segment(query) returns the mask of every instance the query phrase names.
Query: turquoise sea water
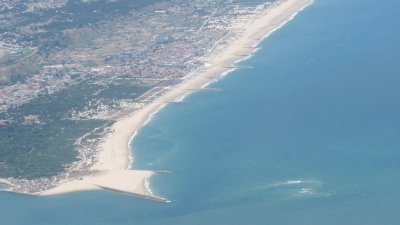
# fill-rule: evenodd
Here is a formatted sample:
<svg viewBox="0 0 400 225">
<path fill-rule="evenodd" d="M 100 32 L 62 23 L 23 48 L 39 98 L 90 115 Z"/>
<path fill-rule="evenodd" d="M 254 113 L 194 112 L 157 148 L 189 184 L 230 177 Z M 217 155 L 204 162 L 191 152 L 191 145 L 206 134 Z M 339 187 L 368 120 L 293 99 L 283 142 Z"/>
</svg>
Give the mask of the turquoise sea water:
<svg viewBox="0 0 400 225">
<path fill-rule="evenodd" d="M 109 192 L 85 192 L 42 198 L 0 193 L 0 224 L 51 224 L 70 225 L 97 224 L 112 225 L 135 224 L 199 224 L 310 225 L 348 225 L 398 225 L 400 220 L 399 210 L 400 206 L 400 42 L 400 2 L 395 0 L 381 1 L 317 0 L 315 4 L 309 7 L 293 20 L 261 44 L 262 49 L 252 58 L 240 64 L 252 67 L 238 70 L 211 86 L 222 91 L 196 93 L 184 99 L 185 104 L 166 106 L 139 133 L 134 142 L 135 167 L 140 169 L 171 170 L 172 174 L 155 176 L 151 181 L 152 191 L 175 201 L 169 204 L 163 204 Z"/>
</svg>

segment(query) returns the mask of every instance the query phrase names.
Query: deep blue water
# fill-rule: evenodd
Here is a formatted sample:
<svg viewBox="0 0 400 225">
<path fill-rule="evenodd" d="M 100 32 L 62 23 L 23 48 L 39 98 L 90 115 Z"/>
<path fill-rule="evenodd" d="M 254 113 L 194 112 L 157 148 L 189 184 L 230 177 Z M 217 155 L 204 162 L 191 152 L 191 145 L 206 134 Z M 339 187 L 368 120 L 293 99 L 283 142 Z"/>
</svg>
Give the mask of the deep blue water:
<svg viewBox="0 0 400 225">
<path fill-rule="evenodd" d="M 162 204 L 109 192 L 86 192 L 42 198 L 0 193 L 0 224 L 58 224 L 62 225 L 99 224 L 115 225 L 130 224 L 213 224 L 292 225 L 329 224 L 354 225 L 399 225 L 400 191 L 400 34 L 400 2 L 395 0 L 382 1 L 374 0 L 353 1 L 347 0 L 319 0 L 261 44 L 262 49 L 251 59 L 241 63 L 252 68 L 237 70 L 211 86 L 220 89 L 220 92 L 198 92 L 184 99 L 185 104 L 166 106 L 139 133 L 134 142 L 135 168 L 170 170 L 172 174 L 155 176 L 152 180 L 152 188 L 156 193 L 174 200 L 171 204 Z"/>
</svg>

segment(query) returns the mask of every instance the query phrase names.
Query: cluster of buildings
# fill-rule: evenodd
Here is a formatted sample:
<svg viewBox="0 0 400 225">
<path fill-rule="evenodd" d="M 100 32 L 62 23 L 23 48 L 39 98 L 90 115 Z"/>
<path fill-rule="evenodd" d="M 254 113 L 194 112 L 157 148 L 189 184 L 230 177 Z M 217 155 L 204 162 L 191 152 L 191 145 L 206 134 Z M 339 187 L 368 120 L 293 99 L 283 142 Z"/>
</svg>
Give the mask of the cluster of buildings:
<svg viewBox="0 0 400 225">
<path fill-rule="evenodd" d="M 18 45 L 3 43 L 5 42 L 0 41 L 0 56 L 8 54 L 19 54 L 23 53 L 24 49 L 22 46 Z"/>
<path fill-rule="evenodd" d="M 49 178 L 40 178 L 32 180 L 24 179 L 8 179 L 6 184 L 11 190 L 19 193 L 28 194 L 35 194 L 40 193 L 45 190 L 47 190 L 53 187 L 54 187 L 57 182 L 58 177 L 51 177 Z"/>
<path fill-rule="evenodd" d="M 203 58 L 216 49 L 220 48 L 244 29 L 247 23 L 265 8 L 263 7 L 239 6 L 228 0 L 204 1 L 205 0 L 181 1 L 177 0 L 152 5 L 141 10 L 134 11 L 129 15 L 85 27 L 67 28 L 63 32 L 72 42 L 64 48 L 49 51 L 48 56 L 40 58 L 38 66 L 38 72 L 30 75 L 21 81 L 5 83 L 0 83 L 0 113 L 8 111 L 13 108 L 24 104 L 42 95 L 53 94 L 84 81 L 92 84 L 110 86 L 124 82 L 132 86 L 144 84 L 153 88 L 140 97 L 129 102 L 124 99 L 118 99 L 108 100 L 113 104 L 134 108 L 138 108 L 164 94 L 184 79 L 185 75 L 204 66 Z M 50 188 L 67 175 L 62 173 L 60 176 L 33 180 L 11 180 L 15 186 L 13 190 L 25 193 L 36 193 Z M 96 119 L 105 118 L 110 106 L 97 99 L 93 101 L 85 102 L 87 107 L 80 111 L 71 110 L 69 119 L 75 120 L 91 118 Z M 95 153 L 95 141 L 88 140 L 78 140 L 76 145 L 81 150 L 80 161 L 71 164 L 68 168 L 76 172 L 82 171 L 92 164 Z M 15 37 L 21 34 L 0 33 L 0 39 L 3 35 L 8 42 L 0 44 L 0 61 L 7 54 L 24 50 L 26 43 L 15 43 Z M 29 4 L 28 10 L 36 10 L 42 8 L 53 8 L 62 7 L 68 0 L 30 0 L 20 4 Z M 25 122 L 40 123 L 40 118 L 33 114 L 28 114 L 23 117 Z M 0 11 L 14 3 L 23 1 L 13 0 L 5 0 L 0 3 Z M 0 117 L 0 126 L 5 125 L 10 121 Z M 3 19 L 0 14 L 0 26 Z"/>
<path fill-rule="evenodd" d="M 41 95 L 50 94 L 57 92 L 69 86 L 74 84 L 75 81 L 72 79 L 70 75 L 63 74 L 58 76 L 59 75 L 41 74 L 36 74 L 29 78 L 24 82 L 18 82 L 14 84 L 10 85 L 0 85 L 0 112 L 4 112 L 11 108 L 16 107 L 29 102 L 37 97 Z"/>
<path fill-rule="evenodd" d="M 47 1 L 39 0 L 2 0 L 0 3 L 0 11 L 11 10 L 16 7 L 26 7 L 28 12 L 29 11 L 50 8 L 58 8 L 63 6 L 69 1 L 67 0 L 45 0 Z"/>
<path fill-rule="evenodd" d="M 26 80 L 9 85 L 0 85 L 0 113 L 8 109 L 26 103 L 42 94 L 51 94 L 73 85 L 89 77 L 96 82 L 106 79 L 110 82 L 114 79 L 121 77 L 127 77 L 139 80 L 150 78 L 154 80 L 153 86 L 161 80 L 177 79 L 204 65 L 200 58 L 211 51 L 218 41 L 233 33 L 232 31 L 242 29 L 242 22 L 258 12 L 251 7 L 248 8 L 221 4 L 222 0 L 205 4 L 202 0 L 177 4 L 163 3 L 159 6 L 152 6 L 135 13 L 129 18 L 122 18 L 106 22 L 95 31 L 83 28 L 77 28 L 76 32 L 97 32 L 98 36 L 90 41 L 97 46 L 81 48 L 72 46 L 50 56 L 40 67 L 39 73 L 28 76 Z M 31 1 L 31 6 L 40 7 L 50 4 L 52 8 L 59 4 L 64 4 L 65 0 L 41 1 Z M 0 50 L 5 48 L 9 51 L 20 52 L 23 48 L 17 45 L 1 43 Z M 110 23 L 112 23 L 113 30 L 109 32 Z"/>
</svg>

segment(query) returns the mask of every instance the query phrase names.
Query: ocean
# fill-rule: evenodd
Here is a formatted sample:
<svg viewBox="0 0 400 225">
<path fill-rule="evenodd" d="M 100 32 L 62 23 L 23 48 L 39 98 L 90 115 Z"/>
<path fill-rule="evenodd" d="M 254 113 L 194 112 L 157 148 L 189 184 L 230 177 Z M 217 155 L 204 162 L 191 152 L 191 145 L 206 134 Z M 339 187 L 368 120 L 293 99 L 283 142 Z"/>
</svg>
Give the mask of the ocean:
<svg viewBox="0 0 400 225">
<path fill-rule="evenodd" d="M 159 111 L 138 133 L 133 142 L 134 169 L 168 170 L 172 173 L 152 177 L 150 184 L 153 192 L 174 201 L 166 204 L 106 191 L 91 191 L 47 197 L 32 197 L 0 192 L 0 224 L 9 225 L 53 224 L 62 225 L 123 225 L 127 224 L 160 225 L 248 224 L 255 225 L 356 225 L 399 225 L 400 191 L 400 57 L 400 2 L 395 0 L 382 1 L 317 0 L 295 18 L 260 44 L 261 49 L 251 58 L 240 63 L 241 68 L 230 73 L 209 86 L 219 91 L 198 92 L 184 98 L 183 104 L 171 104 Z"/>
</svg>

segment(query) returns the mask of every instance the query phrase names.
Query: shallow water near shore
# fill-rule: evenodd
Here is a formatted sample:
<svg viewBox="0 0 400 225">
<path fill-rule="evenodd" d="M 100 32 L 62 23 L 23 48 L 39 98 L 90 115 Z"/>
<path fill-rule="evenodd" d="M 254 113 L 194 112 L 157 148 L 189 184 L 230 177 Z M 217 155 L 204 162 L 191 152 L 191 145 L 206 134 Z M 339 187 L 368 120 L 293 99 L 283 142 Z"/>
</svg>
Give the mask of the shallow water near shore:
<svg viewBox="0 0 400 225">
<path fill-rule="evenodd" d="M 400 218 L 398 211 L 400 204 L 400 90 L 400 66 L 398 62 L 400 50 L 399 12 L 400 2 L 393 0 L 384 2 L 373 0 L 357 1 L 335 0 L 319 0 L 262 43 L 261 48 L 251 59 L 241 62 L 245 67 L 232 72 L 221 81 L 208 86 L 221 91 L 196 93 L 186 97 L 183 104 L 171 104 L 161 110 L 140 130 L 132 144 L 134 151 L 134 169 L 169 170 L 171 174 L 157 175 L 150 180 L 153 192 L 174 201 L 168 205 L 105 191 L 93 191 L 46 197 L 32 197 L 0 192 L 0 224 L 69 224 L 113 224 L 192 224 L 266 224 L 287 225 L 332 224 L 397 225 Z"/>
</svg>

